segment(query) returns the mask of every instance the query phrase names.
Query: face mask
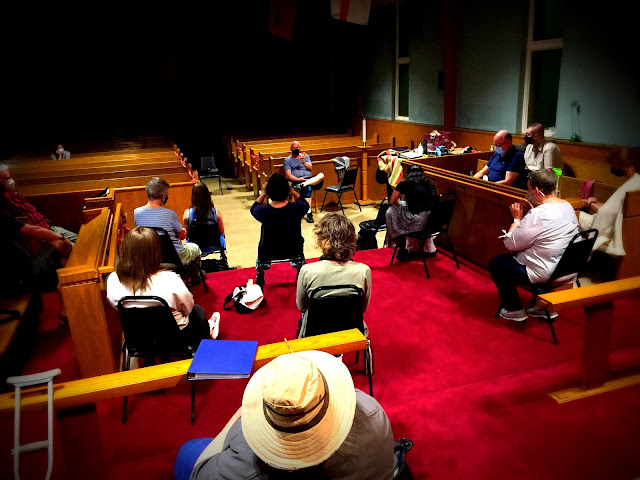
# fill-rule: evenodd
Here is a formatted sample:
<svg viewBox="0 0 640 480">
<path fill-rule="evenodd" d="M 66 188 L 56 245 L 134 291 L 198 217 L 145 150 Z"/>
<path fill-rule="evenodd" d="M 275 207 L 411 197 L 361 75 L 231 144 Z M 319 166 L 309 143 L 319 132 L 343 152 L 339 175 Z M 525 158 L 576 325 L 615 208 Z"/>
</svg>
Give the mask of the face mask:
<svg viewBox="0 0 640 480">
<path fill-rule="evenodd" d="M 527 193 L 527 201 L 533 205 L 535 207 L 538 203 L 535 199 L 536 196 L 533 190 Z"/>
<path fill-rule="evenodd" d="M 293 149 L 292 151 L 292 155 L 295 156 L 297 156 L 300 152 L 300 150 L 298 149 Z"/>
<path fill-rule="evenodd" d="M 611 169 L 611 173 L 616 176 L 619 177 L 621 177 L 625 175 L 624 171 L 621 169 L 612 167 Z"/>
<path fill-rule="evenodd" d="M 9 178 L 6 182 L 5 184 L 7 190 L 11 191 L 15 190 L 15 181 L 13 178 Z"/>
<path fill-rule="evenodd" d="M 494 151 L 498 154 L 501 155 L 504 153 L 504 149 L 503 151 L 502 147 L 496 147 Z"/>
<path fill-rule="evenodd" d="M 163 202 L 163 205 L 166 205 L 167 201 L 168 201 L 169 195 L 167 194 Z"/>
<path fill-rule="evenodd" d="M 524 139 L 525 144 L 528 145 L 533 144 L 533 138 L 529 136 L 525 136 Z"/>
<path fill-rule="evenodd" d="M 61 148 L 57 150 L 57 153 L 62 154 L 64 151 L 65 150 Z"/>
</svg>

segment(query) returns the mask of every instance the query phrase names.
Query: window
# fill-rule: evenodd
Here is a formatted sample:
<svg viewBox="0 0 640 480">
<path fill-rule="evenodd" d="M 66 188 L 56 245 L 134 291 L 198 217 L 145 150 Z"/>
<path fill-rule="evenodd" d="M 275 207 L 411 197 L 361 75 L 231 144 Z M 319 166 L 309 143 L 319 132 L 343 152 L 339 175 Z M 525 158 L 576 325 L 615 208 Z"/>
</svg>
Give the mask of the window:
<svg viewBox="0 0 640 480">
<path fill-rule="evenodd" d="M 409 40 L 410 28 L 407 21 L 407 2 L 400 2 L 400 0 L 396 0 L 396 60 L 395 83 L 395 118 L 401 120 L 409 120 Z"/>
<path fill-rule="evenodd" d="M 541 123 L 552 137 L 556 122 L 557 104 L 563 40 L 562 41 L 565 14 L 564 2 L 549 0 L 530 0 L 529 17 L 525 71 L 522 119 L 522 132 L 526 131 L 528 125 L 535 122 Z"/>
</svg>

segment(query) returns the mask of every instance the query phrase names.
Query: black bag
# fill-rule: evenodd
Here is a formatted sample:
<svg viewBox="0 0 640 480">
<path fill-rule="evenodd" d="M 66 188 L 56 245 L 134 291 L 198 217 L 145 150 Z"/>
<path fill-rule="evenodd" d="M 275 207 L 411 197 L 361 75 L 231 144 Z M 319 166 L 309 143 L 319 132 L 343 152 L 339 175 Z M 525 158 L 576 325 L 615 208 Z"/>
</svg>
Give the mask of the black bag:
<svg viewBox="0 0 640 480">
<path fill-rule="evenodd" d="M 378 247 L 376 236 L 376 230 L 372 230 L 364 228 L 361 228 L 358 233 L 357 243 L 356 250 L 361 251 L 359 250 L 377 249 Z"/>
<path fill-rule="evenodd" d="M 395 442 L 394 447 L 394 471 L 393 480 L 413 480 L 413 476 L 406 462 L 405 454 L 410 451 L 413 446 L 413 442 L 405 437 Z"/>
<path fill-rule="evenodd" d="M 206 259 L 201 261 L 202 269 L 207 273 L 224 271 L 234 269 L 234 268 L 229 267 L 228 262 L 226 258 L 222 258 L 220 259 Z"/>
</svg>

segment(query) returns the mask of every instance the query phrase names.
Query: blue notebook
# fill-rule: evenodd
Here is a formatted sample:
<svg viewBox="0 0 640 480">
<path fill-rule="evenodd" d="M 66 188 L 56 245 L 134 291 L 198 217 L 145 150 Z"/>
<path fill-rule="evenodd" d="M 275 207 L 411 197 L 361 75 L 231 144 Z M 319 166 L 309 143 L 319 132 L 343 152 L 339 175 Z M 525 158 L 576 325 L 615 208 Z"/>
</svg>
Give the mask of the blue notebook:
<svg viewBox="0 0 640 480">
<path fill-rule="evenodd" d="M 188 380 L 239 378 L 249 378 L 257 351 L 258 341 L 214 340 L 204 339 L 200 344 L 187 372 Z"/>
</svg>

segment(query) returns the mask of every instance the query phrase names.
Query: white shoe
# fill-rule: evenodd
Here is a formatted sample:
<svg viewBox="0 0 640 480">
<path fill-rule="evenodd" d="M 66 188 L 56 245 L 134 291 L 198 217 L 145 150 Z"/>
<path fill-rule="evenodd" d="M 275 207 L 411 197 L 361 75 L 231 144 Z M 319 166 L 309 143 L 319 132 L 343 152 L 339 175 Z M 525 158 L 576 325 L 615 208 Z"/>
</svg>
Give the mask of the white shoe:
<svg viewBox="0 0 640 480">
<path fill-rule="evenodd" d="M 502 317 L 508 320 L 519 322 L 525 321 L 527 318 L 527 314 L 524 310 L 510 311 L 505 310 L 507 309 L 502 308 L 499 314 Z"/>
<path fill-rule="evenodd" d="M 531 308 L 526 310 L 527 315 L 532 317 L 539 318 L 547 319 L 547 314 L 546 310 L 533 308 Z M 550 315 L 550 319 L 554 319 L 558 317 L 558 313 L 556 312 L 551 312 Z"/>
<path fill-rule="evenodd" d="M 208 321 L 210 330 L 210 335 L 211 339 L 216 339 L 219 333 L 220 313 L 216 311 Z"/>
</svg>

